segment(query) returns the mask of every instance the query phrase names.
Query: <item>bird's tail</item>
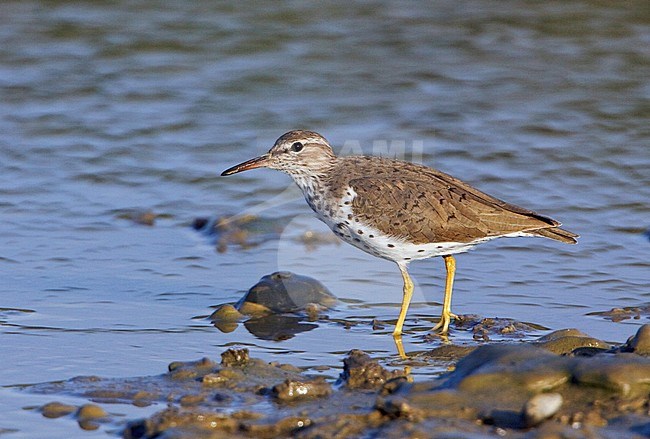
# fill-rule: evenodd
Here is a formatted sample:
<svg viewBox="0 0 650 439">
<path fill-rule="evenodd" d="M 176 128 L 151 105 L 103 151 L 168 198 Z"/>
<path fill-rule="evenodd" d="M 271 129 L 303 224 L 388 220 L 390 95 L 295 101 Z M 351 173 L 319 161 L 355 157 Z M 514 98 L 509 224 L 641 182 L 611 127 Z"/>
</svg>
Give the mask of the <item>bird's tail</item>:
<svg viewBox="0 0 650 439">
<path fill-rule="evenodd" d="M 578 235 L 569 231 L 556 227 L 550 228 L 544 228 L 535 230 L 527 233 L 539 236 L 548 238 L 562 242 L 572 244 L 576 244 L 577 242 Z"/>
</svg>

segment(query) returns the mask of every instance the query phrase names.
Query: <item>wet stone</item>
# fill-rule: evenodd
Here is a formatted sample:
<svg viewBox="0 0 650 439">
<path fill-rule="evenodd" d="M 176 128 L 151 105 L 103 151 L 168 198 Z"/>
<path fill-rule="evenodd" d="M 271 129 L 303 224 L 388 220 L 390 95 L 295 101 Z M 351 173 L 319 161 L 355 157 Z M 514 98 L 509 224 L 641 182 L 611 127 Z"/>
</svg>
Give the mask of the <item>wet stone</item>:
<svg viewBox="0 0 650 439">
<path fill-rule="evenodd" d="M 209 317 L 212 322 L 217 323 L 217 322 L 230 323 L 237 322 L 245 316 L 231 304 L 225 304 L 218 307 Z"/>
<path fill-rule="evenodd" d="M 650 324 L 642 325 L 634 336 L 627 340 L 626 344 L 621 348 L 622 351 L 626 351 L 633 352 L 638 355 L 646 356 L 650 356 Z"/>
<path fill-rule="evenodd" d="M 200 394 L 189 394 L 183 396 L 179 399 L 179 403 L 180 405 L 185 407 L 190 406 L 196 406 L 198 405 L 205 400 L 204 396 Z"/>
<path fill-rule="evenodd" d="M 310 381 L 305 381 L 291 380 L 287 379 L 284 382 L 273 387 L 272 394 L 276 400 L 283 402 L 291 402 L 328 396 L 332 393 L 331 385 L 323 379 L 319 379 Z"/>
<path fill-rule="evenodd" d="M 228 349 L 227 351 L 221 354 L 221 365 L 227 367 L 231 367 L 235 366 L 239 367 L 244 366 L 248 363 L 249 359 L 249 353 L 248 349 Z"/>
<path fill-rule="evenodd" d="M 251 215 L 235 216 L 224 216 L 213 218 L 197 218 L 193 220 L 192 228 L 204 234 L 214 241 L 216 249 L 219 253 L 224 253 L 232 246 L 236 246 L 242 249 L 247 249 L 255 247 L 263 243 L 273 239 L 277 239 L 282 229 L 281 223 L 282 219 L 269 219 Z"/>
<path fill-rule="evenodd" d="M 393 419 L 402 418 L 411 421 L 417 421 L 418 415 L 418 411 L 412 408 L 406 399 L 397 397 L 389 399 L 378 398 L 375 408 L 380 411 L 384 415 Z"/>
<path fill-rule="evenodd" d="M 362 351 L 358 350 L 352 350 L 344 360 L 344 369 L 341 375 L 341 379 L 349 389 L 379 389 L 389 380 L 394 378 L 406 376 L 406 372 L 398 370 L 393 371 L 389 371 L 379 364 L 378 362 Z"/>
<path fill-rule="evenodd" d="M 243 306 L 253 304 L 261 306 L 275 313 L 281 313 L 294 312 L 316 304 L 329 307 L 336 303 L 336 299 L 325 286 L 313 278 L 284 271 L 275 273 L 262 277 L 258 283 L 252 287 L 244 297 L 234 306 L 241 311 Z"/>
<path fill-rule="evenodd" d="M 587 349 L 594 351 L 605 351 L 611 349 L 611 345 L 607 343 L 589 336 L 574 329 L 555 331 L 539 339 L 534 344 L 556 354 L 563 355 L 583 352 Z"/>
<path fill-rule="evenodd" d="M 76 414 L 77 419 L 82 420 L 94 420 L 104 418 L 108 416 L 104 409 L 97 405 L 93 404 L 85 404 L 79 408 Z"/>
<path fill-rule="evenodd" d="M 522 417 L 525 426 L 529 428 L 537 425 L 554 415 L 561 407 L 563 402 L 562 395 L 557 393 L 542 393 L 534 396 L 526 402 L 522 410 Z"/>
<path fill-rule="evenodd" d="M 632 354 L 620 354 L 615 356 L 605 355 L 595 357 L 589 361 L 581 361 L 574 367 L 573 380 L 579 384 L 599 387 L 616 392 L 625 397 L 646 394 L 650 391 L 650 359 Z"/>
<path fill-rule="evenodd" d="M 57 418 L 68 415 L 76 411 L 77 407 L 71 405 L 65 404 L 58 402 L 53 402 L 45 404 L 41 408 L 41 412 L 44 417 L 49 418 Z"/>
<path fill-rule="evenodd" d="M 94 430 L 99 429 L 100 423 L 108 421 L 109 414 L 101 407 L 95 404 L 87 404 L 80 406 L 76 414 L 77 421 L 80 427 L 85 430 Z"/>
<path fill-rule="evenodd" d="M 454 372 L 446 377 L 447 386 L 470 391 L 488 390 L 497 391 L 497 385 L 519 385 L 526 389 L 539 391 L 551 389 L 568 381 L 570 374 L 568 366 L 563 363 L 561 358 L 542 349 L 524 345 L 491 345 L 480 347 L 466 357 L 459 361 Z M 512 368 L 513 364 L 517 364 L 517 368 Z"/>
<path fill-rule="evenodd" d="M 613 322 L 618 322 L 630 319 L 638 320 L 642 317 L 650 317 L 650 304 L 649 306 L 639 307 L 635 307 L 613 308 L 608 311 L 591 312 L 586 315 L 598 316 L 602 317 Z"/>
<path fill-rule="evenodd" d="M 153 226 L 156 219 L 159 215 L 149 210 L 129 210 L 121 212 L 117 216 L 118 218 L 123 219 L 129 220 L 136 224 L 148 226 Z"/>
</svg>

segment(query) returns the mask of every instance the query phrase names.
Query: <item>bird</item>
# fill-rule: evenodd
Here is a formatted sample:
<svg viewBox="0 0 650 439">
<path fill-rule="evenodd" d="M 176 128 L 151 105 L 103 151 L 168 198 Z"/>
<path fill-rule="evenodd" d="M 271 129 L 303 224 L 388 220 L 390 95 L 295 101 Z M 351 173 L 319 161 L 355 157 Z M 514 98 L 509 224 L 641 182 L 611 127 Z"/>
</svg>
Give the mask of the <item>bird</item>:
<svg viewBox="0 0 650 439">
<path fill-rule="evenodd" d="M 408 272 L 409 262 L 439 256 L 443 258 L 446 270 L 445 289 L 440 320 L 432 329 L 444 335 L 448 333 L 451 320 L 459 317 L 450 311 L 456 264 L 454 255 L 468 251 L 477 245 L 496 238 L 526 236 L 547 238 L 564 243 L 575 244 L 579 235 L 560 228 L 561 223 L 548 217 L 493 197 L 448 174 L 420 164 L 382 157 L 358 155 L 336 156 L 329 142 L 320 133 L 304 130 L 293 130 L 281 135 L 267 153 L 226 169 L 221 175 L 226 176 L 257 168 L 267 168 L 281 171 L 289 175 L 301 190 L 307 203 L 320 219 L 342 240 L 374 256 L 394 262 L 398 267 L 403 278 L 402 302 L 393 333 L 401 354 L 401 335 L 413 292 L 413 283 Z"/>
</svg>

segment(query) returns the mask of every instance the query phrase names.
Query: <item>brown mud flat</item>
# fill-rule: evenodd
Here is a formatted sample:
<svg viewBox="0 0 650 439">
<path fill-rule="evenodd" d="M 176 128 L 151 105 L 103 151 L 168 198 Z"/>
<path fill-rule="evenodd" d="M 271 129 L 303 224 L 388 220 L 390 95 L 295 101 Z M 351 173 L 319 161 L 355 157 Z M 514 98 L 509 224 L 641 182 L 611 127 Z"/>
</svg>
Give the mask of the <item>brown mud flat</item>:
<svg viewBox="0 0 650 439">
<path fill-rule="evenodd" d="M 447 345 L 417 355 L 404 362 L 405 370 L 389 370 L 360 350 L 351 351 L 344 360 L 343 372 L 336 381 L 313 376 L 293 366 L 266 362 L 248 356 L 248 351 L 231 349 L 223 353 L 218 363 L 206 358 L 197 361 L 170 363 L 168 372 L 158 376 L 123 379 L 80 377 L 66 381 L 25 386 L 25 391 L 49 394 L 78 395 L 90 401 L 79 408 L 53 402 L 39 408 L 47 418 L 75 417 L 82 428 L 93 429 L 103 424 L 118 427 L 125 438 L 161 438 L 291 437 L 310 438 L 384 437 L 392 438 L 457 437 L 543 437 L 547 438 L 646 437 L 650 434 L 650 325 L 644 325 L 625 344 L 614 346 L 571 329 L 556 331 L 532 342 L 484 343 L 474 347 Z M 163 403 L 168 405 L 146 419 L 124 421 L 110 414 L 110 403 L 128 403 L 140 406 Z M 442 361 L 457 358 L 451 371 L 425 381 L 413 382 L 408 371 L 424 361 Z"/>
</svg>

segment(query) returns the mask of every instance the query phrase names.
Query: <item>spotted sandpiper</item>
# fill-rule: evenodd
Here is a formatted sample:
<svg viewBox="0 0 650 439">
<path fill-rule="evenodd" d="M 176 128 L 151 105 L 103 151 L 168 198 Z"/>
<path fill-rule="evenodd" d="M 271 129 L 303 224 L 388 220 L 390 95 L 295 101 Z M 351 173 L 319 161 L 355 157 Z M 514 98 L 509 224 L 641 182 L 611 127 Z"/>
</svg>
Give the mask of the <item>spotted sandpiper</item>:
<svg viewBox="0 0 650 439">
<path fill-rule="evenodd" d="M 227 169 L 220 175 L 225 176 L 256 168 L 265 167 L 282 171 L 290 175 L 302 191 L 309 206 L 342 240 L 372 255 L 395 262 L 400 269 L 403 279 L 403 297 L 400 312 L 393 334 L 396 340 L 400 337 L 413 291 L 413 284 L 406 268 L 411 261 L 440 256 L 444 259 L 447 274 L 441 317 L 434 329 L 446 334 L 452 318 L 457 318 L 451 311 L 451 300 L 455 269 L 454 254 L 466 252 L 476 245 L 496 238 L 526 236 L 543 237 L 574 245 L 578 235 L 560 228 L 559 222 L 526 209 L 505 202 L 484 193 L 464 182 L 440 171 L 419 164 L 372 156 L 354 156 L 336 157 L 326 139 L 316 132 L 296 130 L 283 134 L 267 153 Z"/>
</svg>

